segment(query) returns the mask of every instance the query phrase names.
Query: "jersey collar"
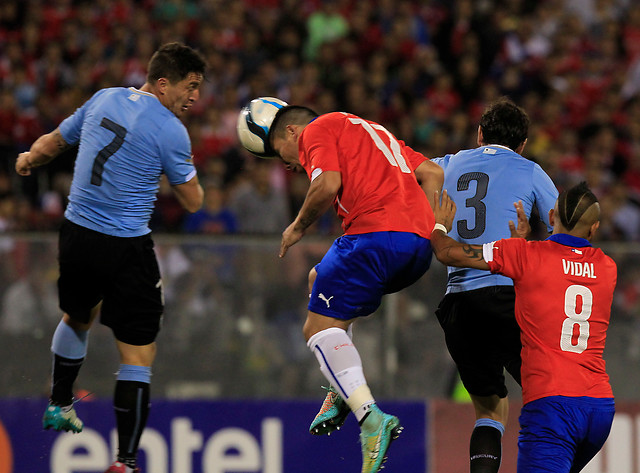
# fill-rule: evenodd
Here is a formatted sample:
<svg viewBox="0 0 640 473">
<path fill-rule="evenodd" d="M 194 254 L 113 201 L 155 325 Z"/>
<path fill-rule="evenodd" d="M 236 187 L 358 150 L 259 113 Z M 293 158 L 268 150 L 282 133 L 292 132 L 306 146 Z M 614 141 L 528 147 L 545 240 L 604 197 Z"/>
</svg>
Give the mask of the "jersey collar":
<svg viewBox="0 0 640 473">
<path fill-rule="evenodd" d="M 129 90 L 142 95 L 145 95 L 156 98 L 157 100 L 157 96 L 152 93 L 140 90 L 134 87 L 129 87 Z"/>
<path fill-rule="evenodd" d="M 558 233 L 560 234 L 554 234 L 548 237 L 547 239 L 566 246 L 575 247 L 592 247 L 591 243 L 587 240 L 583 238 L 572 236 L 573 235 Z"/>
</svg>

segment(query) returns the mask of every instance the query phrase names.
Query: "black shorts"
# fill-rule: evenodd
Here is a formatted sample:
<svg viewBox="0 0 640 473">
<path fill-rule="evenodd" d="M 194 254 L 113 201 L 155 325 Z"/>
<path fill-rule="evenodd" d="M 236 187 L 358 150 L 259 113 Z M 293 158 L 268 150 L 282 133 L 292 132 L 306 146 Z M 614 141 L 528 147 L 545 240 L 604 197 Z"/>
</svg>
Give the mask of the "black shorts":
<svg viewBox="0 0 640 473">
<path fill-rule="evenodd" d="M 132 345 L 145 345 L 154 341 L 159 331 L 163 312 L 163 299 L 161 279 L 151 234 L 138 237 L 125 238 L 106 235 L 86 228 L 65 220 L 62 224 L 59 237 L 59 269 L 58 290 L 61 310 L 67 313 L 72 319 L 85 323 L 89 321 L 92 308 L 102 301 L 100 321 L 113 330 L 116 339 Z"/>
<path fill-rule="evenodd" d="M 501 399 L 507 396 L 507 388 L 505 384 L 504 369 L 508 371 L 517 383 L 521 384 L 520 368 L 521 364 L 521 345 L 519 328 L 516 322 L 514 313 L 515 295 L 514 288 L 510 286 L 497 286 L 445 295 L 436 312 L 440 324 L 444 330 L 447 347 L 458 369 L 462 382 L 469 393 L 478 396 L 498 395 Z"/>
</svg>

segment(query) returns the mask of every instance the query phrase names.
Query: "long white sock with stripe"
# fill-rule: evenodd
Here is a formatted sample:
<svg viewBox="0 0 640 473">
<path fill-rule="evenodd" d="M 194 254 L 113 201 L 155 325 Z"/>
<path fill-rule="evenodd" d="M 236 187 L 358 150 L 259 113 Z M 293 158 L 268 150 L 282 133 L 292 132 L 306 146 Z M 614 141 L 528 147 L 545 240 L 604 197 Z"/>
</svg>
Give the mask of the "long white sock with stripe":
<svg viewBox="0 0 640 473">
<path fill-rule="evenodd" d="M 364 416 L 369 408 L 375 401 L 367 385 L 360 356 L 350 337 L 340 328 L 333 327 L 319 332 L 314 335 L 308 340 L 307 344 L 318 360 L 322 372 L 327 379 L 339 392 L 359 420 Z"/>
</svg>

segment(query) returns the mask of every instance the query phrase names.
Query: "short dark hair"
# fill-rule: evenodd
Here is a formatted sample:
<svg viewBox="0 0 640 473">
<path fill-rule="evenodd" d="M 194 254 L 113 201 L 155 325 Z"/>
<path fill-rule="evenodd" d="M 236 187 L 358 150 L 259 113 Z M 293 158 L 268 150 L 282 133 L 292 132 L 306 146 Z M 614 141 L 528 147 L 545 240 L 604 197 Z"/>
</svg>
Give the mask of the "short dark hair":
<svg viewBox="0 0 640 473">
<path fill-rule="evenodd" d="M 293 105 L 289 105 L 278 110 L 270 127 L 267 137 L 267 141 L 270 147 L 272 147 L 274 137 L 283 137 L 286 126 L 291 124 L 300 125 L 306 125 L 319 115 L 317 113 L 308 107 Z"/>
<path fill-rule="evenodd" d="M 508 98 L 503 97 L 490 105 L 484 112 L 479 123 L 483 136 L 483 140 L 485 144 L 495 144 L 506 146 L 515 151 L 528 137 L 528 130 L 530 121 L 527 113 Z"/>
<path fill-rule="evenodd" d="M 166 78 L 173 84 L 179 82 L 187 77 L 189 73 L 194 73 L 204 75 L 206 67 L 206 61 L 201 53 L 190 47 L 178 42 L 171 42 L 163 45 L 154 53 L 149 62 L 148 66 L 147 81 L 151 83 L 161 78 Z"/>
<path fill-rule="evenodd" d="M 570 231 L 575 227 L 585 213 L 593 204 L 598 203 L 598 199 L 596 197 L 584 181 L 577 185 L 561 193 L 558 199 L 558 216 L 563 227 Z"/>
</svg>

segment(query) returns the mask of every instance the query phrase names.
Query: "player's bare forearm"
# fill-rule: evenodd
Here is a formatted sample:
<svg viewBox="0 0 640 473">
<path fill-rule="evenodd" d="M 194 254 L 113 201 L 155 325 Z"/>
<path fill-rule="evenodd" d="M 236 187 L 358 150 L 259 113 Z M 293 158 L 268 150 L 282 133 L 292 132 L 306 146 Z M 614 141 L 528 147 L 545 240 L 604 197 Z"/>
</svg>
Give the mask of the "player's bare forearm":
<svg viewBox="0 0 640 473">
<path fill-rule="evenodd" d="M 294 222 L 296 230 L 303 232 L 310 226 L 332 205 L 341 186 L 341 176 L 339 172 L 324 172 L 311 182 L 311 183 L 303 204 Z"/>
<path fill-rule="evenodd" d="M 289 248 L 301 240 L 304 235 L 306 230 L 312 223 L 316 221 L 320 214 L 319 208 L 314 207 L 309 207 L 305 209 L 304 205 L 297 217 L 285 230 L 282 235 L 281 245 L 279 255 L 280 257 L 284 257 Z"/>
<path fill-rule="evenodd" d="M 341 177 L 339 172 L 324 173 L 312 181 L 302 206 L 295 220 L 283 233 L 280 251 L 280 258 L 285 255 L 289 247 L 298 242 L 303 237 L 306 230 L 332 205 L 341 186 Z"/>
<path fill-rule="evenodd" d="M 438 260 L 442 263 L 448 266 L 465 267 L 487 270 L 489 269 L 488 265 L 483 258 L 482 245 L 473 245 L 466 243 L 462 243 L 450 238 L 442 228 L 443 226 L 447 232 L 451 230 L 456 211 L 456 207 L 453 201 L 448 195 L 447 191 L 443 189 L 441 197 L 438 191 L 434 192 L 434 214 L 436 223 L 436 227 L 431 234 L 431 244 L 433 252 Z"/>
<path fill-rule="evenodd" d="M 61 134 L 60 130 L 57 127 L 53 132 L 41 136 L 34 142 L 29 152 L 31 156 L 33 166 L 40 166 L 46 164 L 63 152 L 71 147 L 64 139 Z"/>
<path fill-rule="evenodd" d="M 22 176 L 30 175 L 32 169 L 47 164 L 64 151 L 71 147 L 63 138 L 58 127 L 53 132 L 40 136 L 32 145 L 28 152 L 20 153 L 16 161 L 16 172 Z"/>
<path fill-rule="evenodd" d="M 451 238 L 441 231 L 435 230 L 431 236 L 431 244 L 434 254 L 439 261 L 447 266 L 464 267 L 485 270 L 489 269 L 488 263 L 483 259 L 483 249 L 482 245 L 475 245 L 458 242 Z"/>
<path fill-rule="evenodd" d="M 326 205 L 322 211 L 319 207 L 314 206 L 310 206 L 305 209 L 303 213 L 302 210 L 295 221 L 295 226 L 296 230 L 303 232 L 316 221 L 323 212 L 330 205 Z"/>
</svg>

